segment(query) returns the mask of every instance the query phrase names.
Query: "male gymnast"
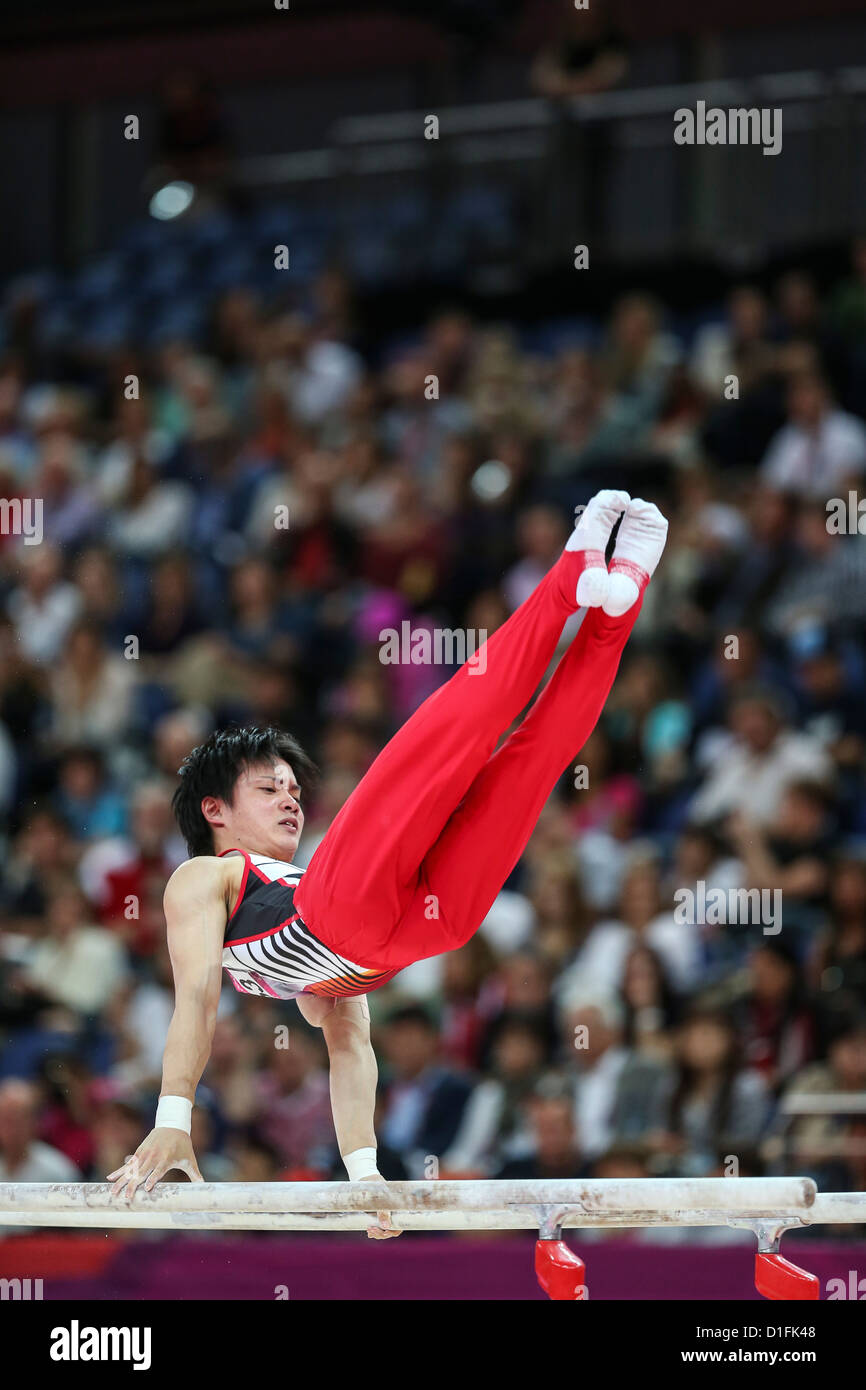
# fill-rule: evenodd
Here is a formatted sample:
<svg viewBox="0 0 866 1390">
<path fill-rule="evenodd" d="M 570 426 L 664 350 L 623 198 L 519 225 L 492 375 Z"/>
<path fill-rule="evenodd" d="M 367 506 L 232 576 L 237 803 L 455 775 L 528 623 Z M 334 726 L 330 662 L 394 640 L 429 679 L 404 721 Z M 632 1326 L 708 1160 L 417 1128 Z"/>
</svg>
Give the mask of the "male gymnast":
<svg viewBox="0 0 866 1390">
<path fill-rule="evenodd" d="M 154 1129 L 122 1167 L 107 1176 L 130 1199 L 141 1183 L 148 1192 L 172 1168 L 202 1181 L 190 1138 L 192 1104 L 211 1049 L 224 969 L 240 992 L 296 1002 L 306 1022 L 322 1029 L 329 1055 L 331 1104 L 338 1144 L 350 1181 L 379 1182 L 373 1121 L 377 1071 L 365 994 L 382 986 L 412 962 L 462 947 L 478 928 L 522 853 L 550 793 L 596 725 L 667 536 L 667 523 L 655 505 L 606 489 L 589 501 L 563 552 L 531 595 L 486 642 L 485 665 L 469 660 L 415 712 L 381 752 L 331 824 L 305 872 L 292 864 L 303 828 L 302 789 L 313 768 L 295 739 L 277 729 L 241 728 L 216 732 L 185 758 L 172 804 L 190 855 L 166 884 L 164 903 L 176 998 L 164 1052 L 162 1082 Z M 577 609 L 587 609 L 576 635 L 521 725 L 496 749 L 500 736 L 526 708 L 556 651 L 566 619 Z M 382 1210 L 367 1235 L 382 1240 L 401 1233 Z M 604 556 L 612 530 L 622 518 L 609 571 Z"/>
</svg>

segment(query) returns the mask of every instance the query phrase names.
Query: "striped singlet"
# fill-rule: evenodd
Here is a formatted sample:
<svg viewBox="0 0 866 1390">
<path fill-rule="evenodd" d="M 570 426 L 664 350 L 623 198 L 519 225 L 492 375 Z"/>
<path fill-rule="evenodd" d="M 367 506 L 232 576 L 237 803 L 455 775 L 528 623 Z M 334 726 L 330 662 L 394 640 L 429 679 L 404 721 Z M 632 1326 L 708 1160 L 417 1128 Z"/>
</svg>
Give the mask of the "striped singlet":
<svg viewBox="0 0 866 1390">
<path fill-rule="evenodd" d="M 303 993 L 329 997 L 362 995 L 388 982 L 398 972 L 364 969 L 334 952 L 315 937 L 294 907 L 294 892 L 304 871 L 288 863 L 238 849 L 228 849 L 219 856 L 240 855 L 246 860 L 239 895 L 226 925 L 222 965 L 239 992 L 290 1000 Z"/>
</svg>

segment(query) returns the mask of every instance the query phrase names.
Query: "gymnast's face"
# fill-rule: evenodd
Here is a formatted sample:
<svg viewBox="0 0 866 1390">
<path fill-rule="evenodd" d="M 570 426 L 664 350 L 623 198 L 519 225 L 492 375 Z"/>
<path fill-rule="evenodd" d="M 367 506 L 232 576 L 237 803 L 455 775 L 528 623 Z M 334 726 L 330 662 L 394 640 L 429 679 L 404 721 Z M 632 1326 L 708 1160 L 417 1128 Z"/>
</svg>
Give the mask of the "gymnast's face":
<svg viewBox="0 0 866 1390">
<path fill-rule="evenodd" d="M 245 770 L 237 780 L 231 805 L 217 798 L 205 798 L 201 809 L 212 826 L 216 853 L 234 847 L 291 862 L 298 846 L 305 820 L 300 805 L 301 790 L 290 765 L 279 759 L 272 763 L 266 762 Z"/>
</svg>

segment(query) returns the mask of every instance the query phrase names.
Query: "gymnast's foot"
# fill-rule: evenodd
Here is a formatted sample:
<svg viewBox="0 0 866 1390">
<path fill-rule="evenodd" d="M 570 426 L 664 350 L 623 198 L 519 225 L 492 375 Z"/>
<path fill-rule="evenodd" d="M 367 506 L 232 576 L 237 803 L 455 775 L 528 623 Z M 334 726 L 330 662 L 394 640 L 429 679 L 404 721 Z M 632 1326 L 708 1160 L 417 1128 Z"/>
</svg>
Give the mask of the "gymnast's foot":
<svg viewBox="0 0 866 1390">
<path fill-rule="evenodd" d="M 632 499 L 629 503 L 618 533 L 614 554 L 610 566 L 608 591 L 602 601 L 603 610 L 610 616 L 621 616 L 631 608 L 646 588 L 663 552 L 668 530 L 668 522 L 656 506 L 641 499 Z"/>
<path fill-rule="evenodd" d="M 619 518 L 630 504 L 629 494 L 623 491 L 603 490 L 592 497 L 583 512 L 565 548 L 567 552 L 582 552 L 583 568 L 577 583 L 576 596 L 578 607 L 601 607 L 609 594 L 610 580 L 605 560 L 605 552 L 612 531 Z"/>
</svg>

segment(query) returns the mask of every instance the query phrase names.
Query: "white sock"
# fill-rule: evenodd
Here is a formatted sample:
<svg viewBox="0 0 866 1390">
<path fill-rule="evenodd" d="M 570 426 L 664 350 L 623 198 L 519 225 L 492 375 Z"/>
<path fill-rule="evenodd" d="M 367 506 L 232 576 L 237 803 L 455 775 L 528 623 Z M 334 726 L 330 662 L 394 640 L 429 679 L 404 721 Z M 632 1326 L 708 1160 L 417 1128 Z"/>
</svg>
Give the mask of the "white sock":
<svg viewBox="0 0 866 1390">
<path fill-rule="evenodd" d="M 576 596 L 578 607 L 602 607 L 608 597 L 610 578 L 605 561 L 605 551 L 612 531 L 617 521 L 630 503 L 628 493 L 612 490 L 602 490 L 590 499 L 565 547 L 566 551 L 582 551 L 585 555 L 585 567 L 577 583 Z"/>
<path fill-rule="evenodd" d="M 608 592 L 602 604 L 603 609 L 609 616 L 621 616 L 631 608 L 646 587 L 661 557 L 667 536 L 668 522 L 655 505 L 638 498 L 631 500 L 620 527 L 610 568 Z"/>
</svg>

